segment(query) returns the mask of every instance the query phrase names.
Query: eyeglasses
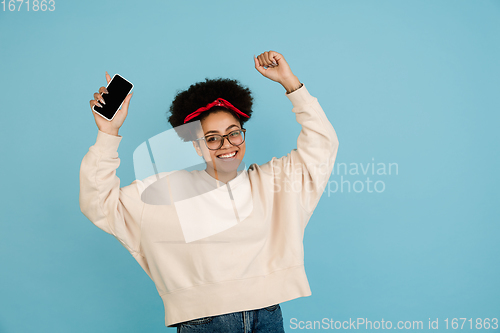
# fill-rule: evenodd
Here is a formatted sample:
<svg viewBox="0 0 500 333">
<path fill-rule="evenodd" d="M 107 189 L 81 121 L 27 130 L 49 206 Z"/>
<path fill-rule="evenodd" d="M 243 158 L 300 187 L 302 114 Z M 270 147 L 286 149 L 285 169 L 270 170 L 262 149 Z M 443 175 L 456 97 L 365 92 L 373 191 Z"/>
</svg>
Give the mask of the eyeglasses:
<svg viewBox="0 0 500 333">
<path fill-rule="evenodd" d="M 218 150 L 223 146 L 225 137 L 232 145 L 237 146 L 241 145 L 245 140 L 245 135 L 246 129 L 242 128 L 231 132 L 225 135 L 216 135 L 218 134 L 206 136 L 195 140 L 204 140 L 208 149 L 213 150 Z"/>
</svg>

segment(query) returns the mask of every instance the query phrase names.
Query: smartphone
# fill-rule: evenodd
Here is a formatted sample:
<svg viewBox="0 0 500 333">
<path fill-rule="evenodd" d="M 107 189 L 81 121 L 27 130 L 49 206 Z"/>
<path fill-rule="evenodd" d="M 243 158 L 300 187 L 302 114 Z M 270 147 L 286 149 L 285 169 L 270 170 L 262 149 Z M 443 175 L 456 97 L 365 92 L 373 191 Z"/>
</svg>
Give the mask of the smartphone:
<svg viewBox="0 0 500 333">
<path fill-rule="evenodd" d="M 118 74 L 115 74 L 110 81 L 106 87 L 108 94 L 102 93 L 101 94 L 106 104 L 101 103 L 102 107 L 95 105 L 94 104 L 93 111 L 109 121 L 113 119 L 117 111 L 118 111 L 126 97 L 130 92 L 133 88 L 133 84 Z"/>
</svg>

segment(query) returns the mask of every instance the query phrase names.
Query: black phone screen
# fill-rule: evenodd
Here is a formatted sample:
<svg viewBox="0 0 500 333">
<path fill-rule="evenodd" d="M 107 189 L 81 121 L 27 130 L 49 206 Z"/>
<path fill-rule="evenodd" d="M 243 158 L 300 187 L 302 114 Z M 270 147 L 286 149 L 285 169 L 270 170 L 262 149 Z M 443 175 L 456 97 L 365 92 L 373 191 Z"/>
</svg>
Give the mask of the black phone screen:
<svg viewBox="0 0 500 333">
<path fill-rule="evenodd" d="M 133 87 L 132 83 L 131 83 L 116 73 L 113 78 L 107 86 L 108 94 L 104 93 L 102 94 L 105 104 L 101 107 L 94 105 L 94 110 L 109 120 L 112 120 L 115 114 L 126 97 L 132 89 Z"/>
</svg>

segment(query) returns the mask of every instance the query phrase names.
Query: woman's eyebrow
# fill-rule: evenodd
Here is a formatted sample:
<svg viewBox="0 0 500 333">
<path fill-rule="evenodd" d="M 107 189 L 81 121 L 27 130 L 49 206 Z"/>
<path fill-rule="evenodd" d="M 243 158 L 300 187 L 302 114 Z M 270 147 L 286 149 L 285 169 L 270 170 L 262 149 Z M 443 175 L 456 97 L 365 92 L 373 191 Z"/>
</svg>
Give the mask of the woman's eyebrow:
<svg viewBox="0 0 500 333">
<path fill-rule="evenodd" d="M 220 132 L 214 130 L 210 131 L 209 131 L 204 134 L 207 135 L 211 133 L 214 133 L 218 134 Z M 239 129 L 238 125 L 232 124 L 234 125 L 230 125 L 227 129 L 226 127 L 226 131 L 228 130 L 232 127 L 238 127 Z"/>
</svg>

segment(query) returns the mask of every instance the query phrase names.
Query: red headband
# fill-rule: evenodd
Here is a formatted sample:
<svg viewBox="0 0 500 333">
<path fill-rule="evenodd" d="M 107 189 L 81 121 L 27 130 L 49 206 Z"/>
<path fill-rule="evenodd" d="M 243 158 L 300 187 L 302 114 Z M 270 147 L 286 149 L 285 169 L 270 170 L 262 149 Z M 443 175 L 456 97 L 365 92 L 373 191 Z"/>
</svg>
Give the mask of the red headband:
<svg viewBox="0 0 500 333">
<path fill-rule="evenodd" d="M 190 114 L 185 118 L 184 123 L 185 123 L 199 115 L 201 113 L 208 110 L 213 107 L 216 106 L 222 106 L 232 110 L 236 112 L 238 117 L 241 115 L 247 118 L 249 118 L 249 116 L 238 109 L 226 100 L 222 98 L 217 98 L 215 101 L 208 104 L 204 107 L 202 107 L 198 109 Z"/>
</svg>

